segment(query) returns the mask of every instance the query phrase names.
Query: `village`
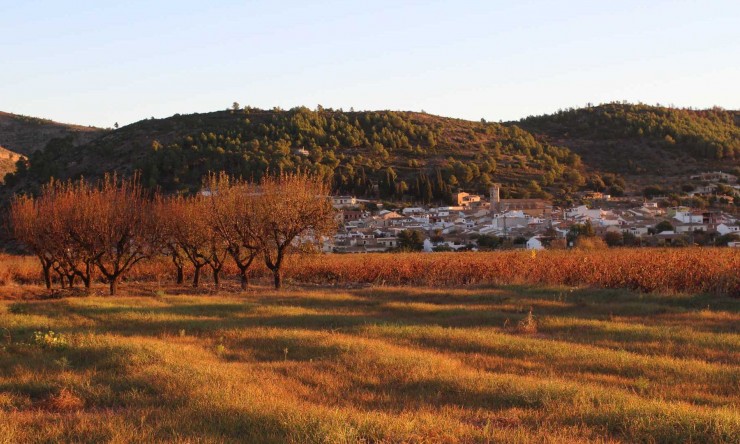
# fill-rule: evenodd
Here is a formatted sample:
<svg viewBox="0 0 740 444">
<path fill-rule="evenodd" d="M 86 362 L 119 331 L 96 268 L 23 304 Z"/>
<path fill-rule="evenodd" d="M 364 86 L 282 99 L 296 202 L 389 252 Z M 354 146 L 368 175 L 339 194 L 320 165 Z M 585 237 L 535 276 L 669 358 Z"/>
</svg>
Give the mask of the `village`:
<svg viewBox="0 0 740 444">
<path fill-rule="evenodd" d="M 358 199 L 352 196 L 333 196 L 332 203 L 337 210 L 341 228 L 324 251 L 340 253 L 364 253 L 409 249 L 430 252 L 509 248 L 536 250 L 548 248 L 568 248 L 576 246 L 580 235 L 600 240 L 598 246 L 673 246 L 712 245 L 740 247 L 740 219 L 729 212 L 713 209 L 702 209 L 679 206 L 667 206 L 662 197 L 647 199 L 641 196 L 613 198 L 601 193 L 587 193 L 588 203 L 568 208 L 558 208 L 549 201 L 541 199 L 502 199 L 500 185 L 493 185 L 486 196 L 459 192 L 453 195 L 453 205 L 432 207 L 411 206 L 397 209 L 384 208 L 380 202 Z M 689 195 L 715 192 L 718 184 L 726 184 L 736 192 L 740 191 L 736 176 L 715 171 L 696 176 L 709 182 L 705 187 L 690 191 Z"/>
</svg>

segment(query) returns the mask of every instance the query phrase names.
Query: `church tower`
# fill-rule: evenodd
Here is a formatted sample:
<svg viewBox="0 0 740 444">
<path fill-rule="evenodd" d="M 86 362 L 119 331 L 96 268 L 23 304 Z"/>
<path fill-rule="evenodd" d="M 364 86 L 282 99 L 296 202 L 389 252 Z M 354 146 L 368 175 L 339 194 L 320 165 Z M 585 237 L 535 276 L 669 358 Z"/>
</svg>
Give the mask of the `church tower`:
<svg viewBox="0 0 740 444">
<path fill-rule="evenodd" d="M 490 206 L 490 210 L 492 213 L 496 213 L 500 211 L 500 184 L 494 184 L 489 188 Z"/>
</svg>

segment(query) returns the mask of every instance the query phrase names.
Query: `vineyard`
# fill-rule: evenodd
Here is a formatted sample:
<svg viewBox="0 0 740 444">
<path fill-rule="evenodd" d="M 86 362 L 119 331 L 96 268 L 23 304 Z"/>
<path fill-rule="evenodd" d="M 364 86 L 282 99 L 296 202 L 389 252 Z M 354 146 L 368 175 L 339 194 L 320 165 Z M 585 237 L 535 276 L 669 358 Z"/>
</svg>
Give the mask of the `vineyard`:
<svg viewBox="0 0 740 444">
<path fill-rule="evenodd" d="M 297 281 L 321 283 L 332 282 L 367 283 L 397 285 L 459 286 L 473 284 L 536 284 L 586 286 L 605 288 L 625 288 L 647 292 L 705 292 L 724 295 L 740 296 L 740 250 L 690 248 L 686 249 L 614 249 L 595 251 L 517 251 L 486 253 L 448 253 L 351 256 L 347 257 L 327 256 L 303 264 L 290 272 Z"/>
<path fill-rule="evenodd" d="M 309 254 L 288 257 L 284 267 L 286 281 L 295 285 L 342 286 L 367 285 L 392 285 L 449 287 L 514 284 L 583 286 L 598 288 L 623 288 L 645 292 L 674 293 L 706 293 L 736 297 L 740 297 L 740 251 L 726 248 L 685 248 L 679 249 L 620 248 L 596 251 L 515 251 L 456 253 L 390 253 L 359 255 L 339 255 Z M 127 283 L 137 283 L 150 288 L 178 286 L 176 269 L 168 258 L 162 257 L 137 264 L 127 276 Z M 0 257 L 0 283 L 12 283 L 36 285 L 44 282 L 36 258 L 5 255 Z M 221 272 L 224 276 L 223 289 L 238 289 L 240 271 L 233 262 L 226 262 Z M 260 262 L 249 269 L 249 278 L 258 283 L 271 279 L 272 273 Z M 194 273 L 190 267 L 183 270 L 187 278 Z"/>
</svg>

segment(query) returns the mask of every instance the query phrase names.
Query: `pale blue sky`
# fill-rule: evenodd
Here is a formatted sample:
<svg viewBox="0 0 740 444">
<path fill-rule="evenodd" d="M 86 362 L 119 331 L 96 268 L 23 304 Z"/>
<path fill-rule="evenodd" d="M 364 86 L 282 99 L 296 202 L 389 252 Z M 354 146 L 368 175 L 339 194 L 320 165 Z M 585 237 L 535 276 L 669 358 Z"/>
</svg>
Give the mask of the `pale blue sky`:
<svg viewBox="0 0 740 444">
<path fill-rule="evenodd" d="M 0 0 L 0 110 L 75 123 L 109 126 L 134 122 L 143 118 L 226 109 L 233 101 L 262 108 L 304 105 L 340 108 L 421 110 L 442 115 L 471 119 L 508 120 L 574 106 L 617 100 L 683 106 L 740 108 L 740 1 L 372 1 L 282 1 L 36 1 Z"/>
</svg>

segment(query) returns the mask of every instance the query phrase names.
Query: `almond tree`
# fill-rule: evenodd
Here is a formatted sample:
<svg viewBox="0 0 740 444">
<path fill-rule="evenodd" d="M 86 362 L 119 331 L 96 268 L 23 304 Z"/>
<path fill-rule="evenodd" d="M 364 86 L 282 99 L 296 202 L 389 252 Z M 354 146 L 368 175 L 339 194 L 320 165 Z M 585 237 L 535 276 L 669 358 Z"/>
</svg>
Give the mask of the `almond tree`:
<svg viewBox="0 0 740 444">
<path fill-rule="evenodd" d="M 201 194 L 191 197 L 190 204 L 195 212 L 200 215 L 200 222 L 202 229 L 202 233 L 206 240 L 204 251 L 204 257 L 207 264 L 211 269 L 215 288 L 220 288 L 220 274 L 225 262 L 229 255 L 227 248 L 228 244 L 219 234 L 215 226 L 213 213 L 215 209 L 213 203 L 213 193 Z"/>
<path fill-rule="evenodd" d="M 206 246 L 206 262 L 212 271 L 212 275 L 215 288 L 220 288 L 220 274 L 226 260 L 229 255 L 226 243 L 216 231 L 214 227 L 210 222 L 205 233 L 208 237 L 208 242 Z M 206 212 L 206 216 L 210 221 L 211 217 Z"/>
<path fill-rule="evenodd" d="M 216 233 L 209 221 L 208 212 L 209 208 L 203 195 L 199 195 L 191 197 L 184 197 L 180 196 L 169 199 L 167 206 L 170 228 L 168 229 L 181 251 L 194 266 L 193 287 L 199 287 L 201 269 L 207 265 L 212 269 L 215 286 L 220 284 L 219 276 L 227 254 L 224 241 Z"/>
<path fill-rule="evenodd" d="M 156 193 L 154 200 L 152 214 L 157 220 L 157 224 L 160 230 L 160 234 L 156 248 L 160 254 L 169 257 L 176 268 L 176 284 L 183 284 L 184 280 L 184 271 L 186 256 L 182 249 L 181 249 L 174 231 L 175 229 L 173 217 L 170 213 L 171 209 L 169 200 Z"/>
<path fill-rule="evenodd" d="M 38 198 L 17 195 L 12 202 L 10 216 L 14 236 L 36 254 L 41 261 L 46 287 L 51 288 L 51 268 L 59 275 L 61 286 L 65 288 L 65 280 L 73 287 L 75 278 L 79 276 L 83 281 L 86 288 L 90 288 L 93 264 L 98 253 L 91 235 L 89 211 L 86 211 L 86 199 L 91 187 L 83 180 L 76 182 L 61 182 L 52 180 L 43 187 Z"/>
<path fill-rule="evenodd" d="M 94 209 L 94 212 L 82 211 L 83 217 L 89 218 L 86 222 L 93 235 L 96 250 L 95 263 L 109 284 L 111 296 L 115 294 L 119 279 L 137 263 L 153 255 L 160 230 L 156 219 L 153 214 L 153 205 L 147 194 L 143 190 L 137 173 L 132 178 L 119 180 L 116 175 L 107 175 L 99 185 L 87 193 L 85 207 Z"/>
<path fill-rule="evenodd" d="M 167 222 L 167 232 L 171 235 L 174 242 L 179 250 L 192 264 L 194 268 L 193 282 L 192 283 L 193 287 L 199 287 L 200 271 L 207 263 L 203 254 L 205 241 L 203 234 L 203 229 L 198 222 L 199 216 L 194 214 L 187 198 L 180 196 L 176 196 L 167 199 L 165 207 Z"/>
<path fill-rule="evenodd" d="M 100 252 L 95 239 L 91 221 L 94 216 L 94 209 L 91 209 L 89 196 L 93 187 L 82 179 L 76 182 L 64 182 L 53 181 L 44 187 L 39 199 L 42 212 L 47 215 L 53 238 L 49 245 L 56 260 L 55 268 L 62 281 L 66 277 L 71 288 L 74 284 L 75 277 L 80 277 L 85 288 L 89 291 L 92 279 L 95 261 Z"/>
<path fill-rule="evenodd" d="M 256 189 L 253 185 L 241 179 L 233 179 L 223 172 L 219 174 L 210 174 L 204 181 L 204 188 L 210 191 L 207 200 L 209 207 L 208 213 L 211 225 L 217 234 L 226 244 L 226 250 L 232 258 L 240 271 L 241 289 L 247 289 L 249 283 L 248 276 L 248 270 L 260 251 L 259 234 L 255 212 Z"/>
<path fill-rule="evenodd" d="M 51 270 L 56 261 L 50 247 L 53 241 L 48 215 L 41 213 L 37 199 L 29 196 L 21 195 L 14 197 L 11 203 L 9 216 L 11 231 L 15 239 L 22 243 L 32 253 L 37 256 L 42 266 L 44 280 L 47 290 L 52 288 Z"/>
<path fill-rule="evenodd" d="M 276 290 L 282 286 L 282 276 L 281 272 L 286 256 L 294 249 L 302 244 L 310 243 L 319 244 L 323 238 L 336 230 L 335 212 L 329 201 L 330 190 L 328 184 L 320 178 L 303 173 L 284 173 L 277 176 L 266 176 L 261 180 L 259 194 L 255 200 L 255 215 L 259 232 L 257 236 L 266 266 L 272 271 Z"/>
</svg>

